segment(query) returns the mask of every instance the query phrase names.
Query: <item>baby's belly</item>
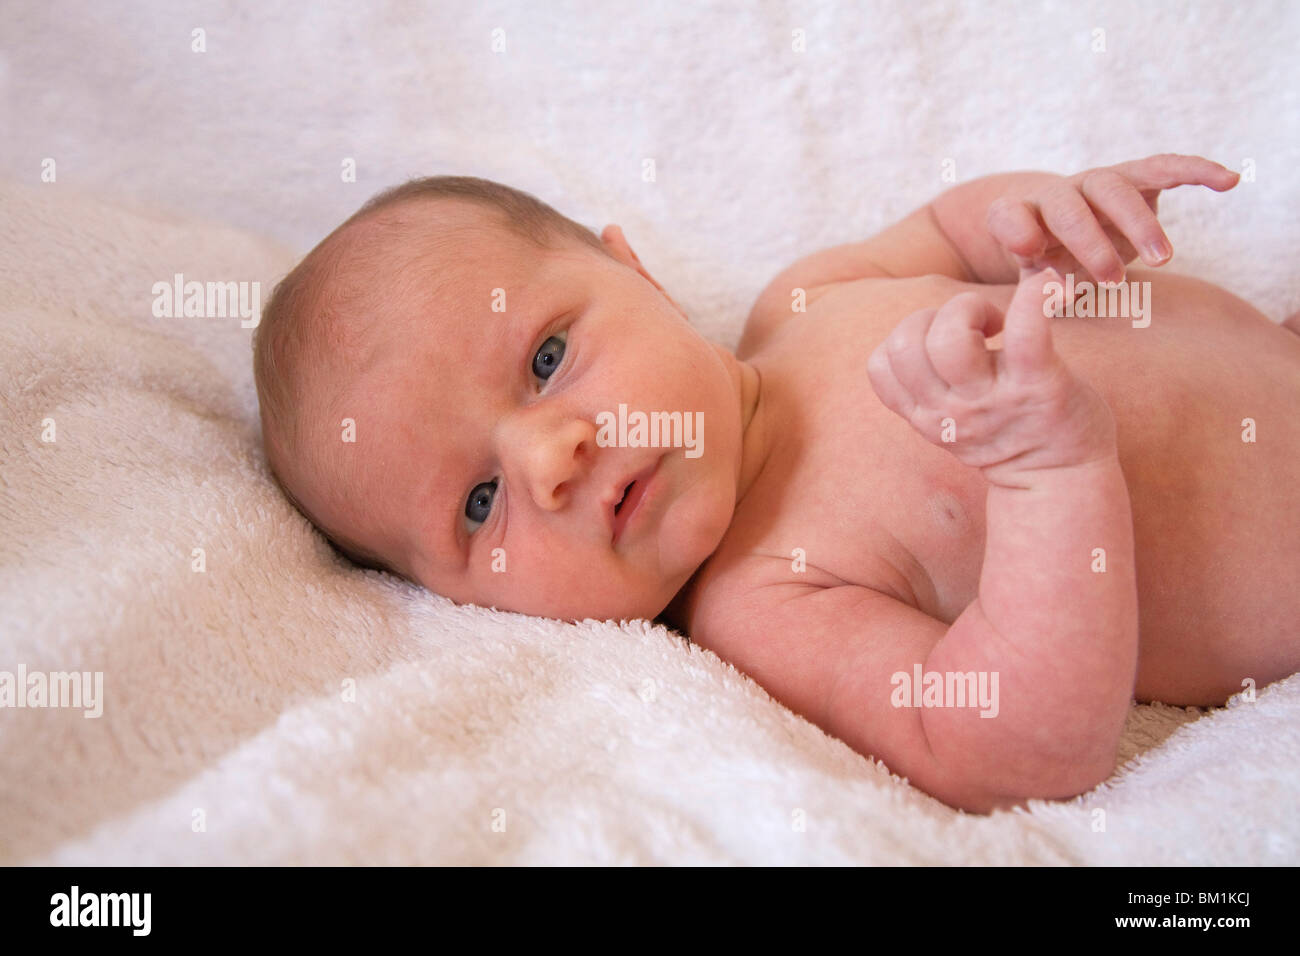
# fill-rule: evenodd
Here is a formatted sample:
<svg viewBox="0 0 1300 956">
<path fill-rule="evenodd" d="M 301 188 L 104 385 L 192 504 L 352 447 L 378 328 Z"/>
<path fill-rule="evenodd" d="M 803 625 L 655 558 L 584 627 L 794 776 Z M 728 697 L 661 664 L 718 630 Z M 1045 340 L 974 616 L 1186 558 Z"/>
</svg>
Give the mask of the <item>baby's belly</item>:
<svg viewBox="0 0 1300 956">
<path fill-rule="evenodd" d="M 1138 691 L 1140 698 L 1195 703 L 1238 691 L 1247 676 L 1262 685 L 1295 669 L 1300 602 L 1294 583 L 1300 556 L 1300 337 L 1271 323 L 1243 301 L 1207 284 L 1175 277 L 1159 282 L 1152 276 L 1154 311 L 1148 328 L 1112 327 L 1075 319 L 1059 338 L 1061 354 L 1107 398 L 1117 421 L 1120 457 L 1133 505 L 1141 645 Z"/>
<path fill-rule="evenodd" d="M 1063 318 L 1053 322 L 1054 343 L 1064 359 L 1109 401 L 1117 422 L 1120 459 L 1132 501 L 1139 591 L 1141 647 L 1138 696 L 1188 704 L 1240 687 L 1238 673 L 1247 668 L 1260 684 L 1294 668 L 1294 642 L 1268 636 L 1293 632 L 1300 608 L 1294 577 L 1300 558 L 1300 337 L 1274 326 L 1238 298 L 1198 281 L 1130 270 L 1130 279 L 1151 281 L 1151 324 L 1137 329 L 1129 319 Z M 845 581 L 879 588 L 885 566 L 894 591 L 938 619 L 950 623 L 976 597 L 983 556 L 985 483 L 982 475 L 925 441 L 878 403 L 866 385 L 873 406 L 860 414 L 860 429 L 848 443 L 843 414 L 810 416 L 814 432 L 800 446 L 816 465 L 801 474 L 820 502 L 847 487 L 854 493 L 832 517 L 839 540 L 817 534 L 828 572 Z M 866 331 L 858 318 L 858 337 L 849 357 L 823 363 L 840 371 L 818 386 L 860 391 L 865 379 L 857 367 L 903 315 L 876 311 Z M 936 278 L 931 302 L 906 301 L 907 310 L 940 303 L 963 288 L 974 288 L 1004 306 L 1012 287 L 969 287 Z M 840 299 L 826 326 L 837 326 L 845 303 Z M 816 339 L 839 337 L 831 327 Z"/>
</svg>

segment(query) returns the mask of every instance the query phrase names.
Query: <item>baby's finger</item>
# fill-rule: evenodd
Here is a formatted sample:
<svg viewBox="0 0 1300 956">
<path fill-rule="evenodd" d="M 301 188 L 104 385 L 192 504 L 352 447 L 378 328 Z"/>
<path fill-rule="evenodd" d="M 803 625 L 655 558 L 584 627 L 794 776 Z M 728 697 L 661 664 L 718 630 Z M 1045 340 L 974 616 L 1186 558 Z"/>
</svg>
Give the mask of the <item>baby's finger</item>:
<svg viewBox="0 0 1300 956">
<path fill-rule="evenodd" d="M 946 392 L 946 385 L 935 370 L 926 352 L 925 339 L 936 314 L 937 309 L 924 309 L 912 313 L 903 319 L 890 334 L 884 343 L 893 373 L 899 382 L 919 404 L 931 404 Z"/>
<path fill-rule="evenodd" d="M 1122 261 L 1129 264 L 1140 257 L 1137 251 L 1130 241 L 1113 226 L 1108 226 L 1106 231 Z"/>
<path fill-rule="evenodd" d="M 1049 365 L 1054 357 L 1051 334 L 1051 319 L 1046 313 L 1044 302 L 1047 283 L 1053 282 L 1063 286 L 1061 276 L 1052 269 L 1046 269 L 1022 278 L 1006 311 L 1004 320 L 1003 357 L 1006 368 L 1013 378 L 1031 377 Z"/>
<path fill-rule="evenodd" d="M 898 381 L 893 369 L 886 346 L 883 342 L 874 350 L 867 363 L 867 370 L 870 383 L 882 404 L 909 421 L 917 403 Z"/>
<path fill-rule="evenodd" d="M 1068 183 L 1062 183 L 1049 191 L 1039 203 L 1045 225 L 1095 279 L 1105 282 L 1117 282 L 1123 280 L 1125 273 L 1124 264 L 1097 219 L 1096 214 L 1075 186 Z"/>
<path fill-rule="evenodd" d="M 991 236 L 1005 248 L 1017 256 L 1032 260 L 1041 255 L 1049 242 L 1036 213 L 1026 202 L 1007 197 L 996 199 L 990 204 L 986 217 L 986 227 Z"/>
<path fill-rule="evenodd" d="M 931 324 L 925 340 L 925 347 L 936 373 L 951 387 L 959 391 L 980 385 L 986 386 L 995 376 L 996 362 L 985 342 L 986 337 L 997 334 L 1002 328 L 1002 313 L 979 293 L 969 292 L 956 296 L 940 307 Z"/>
<path fill-rule="evenodd" d="M 1079 187 L 1089 203 L 1108 218 L 1140 252 L 1143 261 L 1150 266 L 1158 266 L 1172 257 L 1172 247 L 1155 214 L 1135 186 L 1126 178 L 1113 170 L 1099 169 L 1088 172 Z"/>
<path fill-rule="evenodd" d="M 1202 157 L 1173 154 L 1161 154 L 1142 159 L 1121 163 L 1109 168 L 1129 179 L 1139 189 L 1144 191 L 1169 189 L 1177 186 L 1196 184 L 1206 186 L 1217 191 L 1224 191 L 1232 188 L 1239 182 L 1239 174 L 1219 164 Z"/>
</svg>

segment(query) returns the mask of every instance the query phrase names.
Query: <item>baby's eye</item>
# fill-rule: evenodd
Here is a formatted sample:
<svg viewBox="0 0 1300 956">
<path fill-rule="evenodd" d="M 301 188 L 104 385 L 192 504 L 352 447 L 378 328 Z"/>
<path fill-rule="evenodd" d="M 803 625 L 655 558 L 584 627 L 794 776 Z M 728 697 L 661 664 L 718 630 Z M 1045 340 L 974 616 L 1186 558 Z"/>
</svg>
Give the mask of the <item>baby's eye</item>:
<svg viewBox="0 0 1300 956">
<path fill-rule="evenodd" d="M 534 357 L 532 371 L 537 377 L 544 380 L 549 378 L 562 361 L 565 348 L 565 332 L 548 337 Z M 476 525 L 481 525 L 490 515 L 492 505 L 498 483 L 494 480 L 476 485 L 469 495 L 464 512 L 467 519 Z"/>
<path fill-rule="evenodd" d="M 532 370 L 535 375 L 543 380 L 548 379 L 553 372 L 559 365 L 563 357 L 565 344 L 564 333 L 550 337 L 545 341 L 534 357 L 532 365 Z"/>
<path fill-rule="evenodd" d="M 494 480 L 489 482 L 480 483 L 473 489 L 467 501 L 465 509 L 465 517 L 477 525 L 486 521 L 490 513 L 493 500 L 498 482 Z"/>
</svg>

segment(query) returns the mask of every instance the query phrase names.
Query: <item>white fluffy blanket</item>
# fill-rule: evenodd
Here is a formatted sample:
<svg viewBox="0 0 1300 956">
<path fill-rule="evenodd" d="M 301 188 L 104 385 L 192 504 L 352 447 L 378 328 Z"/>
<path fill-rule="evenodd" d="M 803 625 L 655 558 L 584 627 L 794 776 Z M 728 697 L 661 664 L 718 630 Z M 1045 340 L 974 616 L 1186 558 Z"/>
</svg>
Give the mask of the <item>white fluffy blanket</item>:
<svg viewBox="0 0 1300 956">
<path fill-rule="evenodd" d="M 620 221 L 643 260 L 707 333 L 733 345 L 753 296 L 780 267 L 809 249 L 868 235 L 959 179 L 1011 168 L 1075 169 L 1167 150 L 1202 153 L 1256 174 L 1233 193 L 1174 192 L 1162 203 L 1179 268 L 1223 283 L 1277 318 L 1298 308 L 1300 142 L 1293 65 L 1298 16 L 1288 3 L 1231 6 L 1041 4 L 1006 14 L 952 3 L 827 3 L 805 8 L 500 3 L 479 8 L 333 5 L 305 14 L 273 6 L 194 8 L 153 0 L 130 9 L 10 3 L 0 57 L 0 340 L 0 672 L 103 672 L 102 717 L 67 708 L 0 708 L 0 863 L 1300 863 L 1300 677 L 1213 712 L 1135 706 L 1115 778 L 1079 800 L 977 818 L 950 810 L 792 714 L 720 659 L 644 622 L 566 624 L 465 607 L 339 560 L 273 488 L 259 446 L 247 337 L 238 319 L 154 317 L 152 285 L 174 277 L 273 282 L 318 238 L 374 191 L 414 173 L 473 172 L 527 188 L 593 227 Z M 341 181 L 345 159 L 357 161 L 358 183 Z"/>
</svg>

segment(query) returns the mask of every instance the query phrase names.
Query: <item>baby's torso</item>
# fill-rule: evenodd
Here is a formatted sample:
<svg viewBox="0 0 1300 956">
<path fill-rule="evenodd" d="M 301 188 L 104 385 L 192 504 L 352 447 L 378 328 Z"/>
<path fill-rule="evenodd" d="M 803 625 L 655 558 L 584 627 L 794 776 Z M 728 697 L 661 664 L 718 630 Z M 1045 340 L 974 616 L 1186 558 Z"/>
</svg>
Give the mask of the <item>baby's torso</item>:
<svg viewBox="0 0 1300 956">
<path fill-rule="evenodd" d="M 762 375 L 762 403 L 774 448 L 719 547 L 692 581 L 687 609 L 786 581 L 816 586 L 858 585 L 883 591 L 948 624 L 976 597 L 983 555 L 986 484 L 981 474 L 923 439 L 878 401 L 866 373 L 867 358 L 900 320 L 915 309 L 938 306 L 956 293 L 973 289 L 1005 309 L 1015 287 L 969 285 L 936 275 L 911 279 L 844 282 L 811 290 L 807 311 L 779 318 L 774 331 L 742 358 Z M 1300 482 L 1300 338 L 1273 325 L 1242 300 L 1199 280 L 1130 269 L 1130 281 L 1150 281 L 1151 325 L 1136 329 L 1130 317 L 1054 319 L 1054 343 L 1063 358 L 1107 399 L 1117 420 L 1120 456 L 1133 504 L 1143 642 L 1173 647 L 1184 630 L 1249 625 L 1242 617 L 1242 602 L 1226 591 L 1263 562 L 1296 562 L 1300 523 L 1294 503 Z M 1279 574 L 1277 583 L 1255 581 L 1267 594 L 1291 588 Z M 1246 418 L 1254 420 L 1258 441 L 1242 441 Z M 1258 616 L 1273 614 L 1266 601 L 1254 601 Z"/>
</svg>

